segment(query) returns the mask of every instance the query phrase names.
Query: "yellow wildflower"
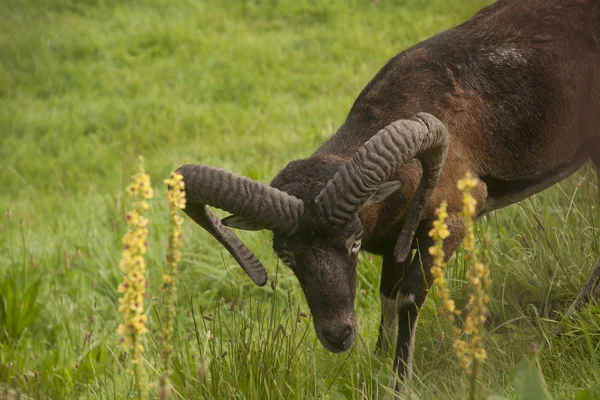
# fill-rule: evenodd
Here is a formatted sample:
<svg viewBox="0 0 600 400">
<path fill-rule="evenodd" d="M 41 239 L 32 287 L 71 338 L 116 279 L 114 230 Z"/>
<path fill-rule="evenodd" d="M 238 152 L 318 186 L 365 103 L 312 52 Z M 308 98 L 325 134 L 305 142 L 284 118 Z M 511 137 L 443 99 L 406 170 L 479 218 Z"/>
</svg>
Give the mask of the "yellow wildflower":
<svg viewBox="0 0 600 400">
<path fill-rule="evenodd" d="M 170 368 L 170 361 L 172 353 L 172 339 L 174 328 L 175 308 L 177 297 L 176 292 L 177 264 L 181 258 L 181 252 L 179 249 L 181 246 L 181 226 L 183 222 L 183 218 L 177 214 L 177 210 L 185 208 L 186 203 L 185 198 L 185 186 L 182 175 L 173 172 L 170 178 L 164 181 L 168 186 L 167 198 L 170 218 L 169 237 L 166 260 L 167 262 L 167 271 L 163 276 L 163 283 L 161 288 L 165 293 L 166 306 L 164 308 L 164 319 L 162 336 L 163 358 L 163 375 L 159 381 L 160 386 L 159 391 L 166 396 L 168 395 L 168 379 Z"/>
<path fill-rule="evenodd" d="M 463 332 L 467 340 L 458 340 L 453 344 L 461 366 L 471 378 L 471 385 L 470 398 L 475 399 L 477 390 L 477 375 L 479 364 L 486 359 L 487 354 L 483 346 L 482 330 L 488 313 L 486 305 L 489 299 L 485 291 L 490 282 L 489 277 L 489 269 L 479 260 L 478 251 L 475 245 L 474 222 L 477 202 L 471 194 L 471 190 L 480 182 L 468 173 L 459 181 L 456 187 L 463 192 L 463 208 L 462 213 L 465 231 L 464 245 L 466 252 L 466 257 L 470 266 L 467 276 L 471 294 L 466 306 L 467 313 Z M 484 258 L 487 254 L 485 246 L 484 248 Z"/>
<path fill-rule="evenodd" d="M 448 217 L 446 201 L 442 203 L 436 211 L 437 220 L 433 222 L 433 227 L 428 234 L 436 243 L 428 249 L 429 253 L 434 259 L 431 271 L 434 285 L 437 287 L 439 295 L 442 301 L 442 306 L 439 313 L 452 321 L 455 313 L 455 307 L 454 303 L 449 297 L 449 292 L 444 275 L 446 265 L 445 258 L 445 254 L 443 250 L 443 241 L 449 237 L 450 233 L 444 219 Z"/>
<path fill-rule="evenodd" d="M 479 181 L 468 172 L 457 184 L 457 188 L 463 193 L 463 206 L 462 213 L 465 232 L 464 244 L 467 260 L 470 268 L 467 274 L 471 294 L 466 306 L 467 313 L 462 331 L 455 327 L 453 333 L 456 337 L 453 344 L 459 364 L 471 378 L 470 398 L 474 400 L 477 396 L 477 374 L 479 364 L 488 357 L 483 346 L 482 332 L 488 311 L 486 305 L 489 301 L 489 297 L 485 292 L 486 287 L 490 284 L 489 271 L 483 262 L 479 261 L 475 244 L 474 223 L 477 201 L 471 194 L 471 190 L 477 186 Z M 461 310 L 457 310 L 454 301 L 449 298 L 449 293 L 444 275 L 446 265 L 444 257 L 443 242 L 450 234 L 444 219 L 448 217 L 446 204 L 444 201 L 436 211 L 437 218 L 428 234 L 436 243 L 427 250 L 433 258 L 433 265 L 431 269 L 434 284 L 437 288 L 442 301 L 439 313 L 454 323 L 454 316 L 463 314 Z M 487 245 L 484 249 L 484 259 L 487 254 Z"/>
<path fill-rule="evenodd" d="M 457 186 L 460 191 L 464 193 L 464 192 L 468 192 L 472 189 L 478 184 L 478 180 L 472 176 L 470 172 L 467 171 L 464 177 L 458 181 Z"/>
<path fill-rule="evenodd" d="M 486 359 L 487 355 L 485 349 L 481 348 L 476 348 L 478 349 L 474 350 L 473 354 L 476 359 L 482 360 Z"/>
<path fill-rule="evenodd" d="M 469 374 L 470 372 L 468 368 L 471 361 L 468 355 L 468 346 L 466 342 L 457 338 L 453 344 L 456 353 L 459 361 L 459 365 Z"/>
<path fill-rule="evenodd" d="M 457 184 L 457 188 L 463 193 L 463 209 L 462 214 L 465 221 L 465 231 L 464 246 L 467 252 L 473 251 L 475 241 L 473 227 L 473 218 L 475 215 L 477 202 L 473 197 L 470 192 L 478 183 L 478 180 L 471 175 L 468 171 L 464 178 L 460 179 Z"/>
<path fill-rule="evenodd" d="M 123 238 L 123 250 L 119 267 L 125 275 L 122 282 L 118 287 L 118 292 L 124 294 L 119 300 L 118 311 L 124 314 L 123 323 L 119 325 L 117 332 L 122 338 L 122 345 L 125 351 L 131 351 L 132 357 L 133 372 L 135 375 L 140 399 L 148 399 L 148 384 L 145 370 L 140 360 L 140 356 L 144 349 L 141 343 L 143 334 L 147 333 L 147 318 L 144 314 L 144 300 L 146 292 L 146 281 L 145 274 L 146 264 L 144 258 L 146 251 L 147 230 L 148 221 L 143 215 L 148 208 L 148 204 L 142 200 L 151 198 L 153 193 L 149 177 L 144 170 L 143 158 L 139 157 L 138 173 L 132 177 L 131 181 L 126 190 L 133 201 L 133 209 L 126 213 L 125 217 L 128 227 L 128 231 Z"/>
</svg>

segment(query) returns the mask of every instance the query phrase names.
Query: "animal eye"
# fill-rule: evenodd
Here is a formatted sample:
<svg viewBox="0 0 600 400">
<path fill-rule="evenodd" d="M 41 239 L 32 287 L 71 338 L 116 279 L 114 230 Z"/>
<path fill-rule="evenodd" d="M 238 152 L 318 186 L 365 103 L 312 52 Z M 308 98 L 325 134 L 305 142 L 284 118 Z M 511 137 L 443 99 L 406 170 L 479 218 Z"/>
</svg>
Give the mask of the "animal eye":
<svg viewBox="0 0 600 400">
<path fill-rule="evenodd" d="M 358 252 L 360 249 L 362 241 L 362 234 L 358 234 L 360 235 L 357 235 L 350 250 L 351 253 L 354 254 L 358 253 Z"/>
</svg>

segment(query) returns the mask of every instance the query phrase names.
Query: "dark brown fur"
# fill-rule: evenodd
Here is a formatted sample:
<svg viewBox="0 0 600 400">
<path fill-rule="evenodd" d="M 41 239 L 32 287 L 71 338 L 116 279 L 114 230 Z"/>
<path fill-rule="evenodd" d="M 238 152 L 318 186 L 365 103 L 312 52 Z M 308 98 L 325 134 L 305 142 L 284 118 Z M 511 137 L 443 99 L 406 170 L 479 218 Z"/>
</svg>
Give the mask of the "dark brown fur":
<svg viewBox="0 0 600 400">
<path fill-rule="evenodd" d="M 363 250 L 383 255 L 381 293 L 388 298 L 412 299 L 398 308 L 398 333 L 395 365 L 400 373 L 410 372 L 410 345 L 418 310 L 425 300 L 431 280 L 429 269 L 431 262 L 426 250 L 432 243 L 426 234 L 434 217 L 434 210 L 442 200 L 447 200 L 451 235 L 445 246 L 448 257 L 456 250 L 463 238 L 463 228 L 458 213 L 463 204 L 455 183 L 468 171 L 483 182 L 474 191 L 480 215 L 513 203 L 542 190 L 573 172 L 589 158 L 600 167 L 600 0 L 499 0 L 459 26 L 441 33 L 399 54 L 383 67 L 359 95 L 340 130 L 308 159 L 292 162 L 273 180 L 272 185 L 303 199 L 310 206 L 316 195 L 344 161 L 350 158 L 365 141 L 394 120 L 409 118 L 419 112 L 431 113 L 445 123 L 450 135 L 448 155 L 439 181 L 423 213 L 413 247 L 418 249 L 423 259 L 396 264 L 392 254 L 410 202 L 421 177 L 421 165 L 415 160 L 398 169 L 396 178 L 404 181 L 404 186 L 382 203 L 369 206 L 361 210 L 360 217 L 364 231 Z M 336 290 L 335 279 L 326 284 L 318 279 L 304 280 L 299 273 L 302 286 L 313 285 L 317 297 Z M 321 220 L 308 225 L 323 242 L 328 239 Z M 350 281 L 343 291 L 353 290 L 355 283 Z M 327 313 L 336 313 L 334 306 Z"/>
</svg>

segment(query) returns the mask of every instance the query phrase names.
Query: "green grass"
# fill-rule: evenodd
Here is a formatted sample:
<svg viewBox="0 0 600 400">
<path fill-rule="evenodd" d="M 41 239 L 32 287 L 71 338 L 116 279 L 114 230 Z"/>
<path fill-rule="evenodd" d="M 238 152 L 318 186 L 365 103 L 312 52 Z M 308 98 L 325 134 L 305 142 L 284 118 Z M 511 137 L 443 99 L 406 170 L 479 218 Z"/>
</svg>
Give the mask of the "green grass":
<svg viewBox="0 0 600 400">
<path fill-rule="evenodd" d="M 157 382 L 159 358 L 157 345 L 160 326 L 155 310 L 161 305 L 160 278 L 163 272 L 168 220 L 163 179 L 182 163 L 197 162 L 227 168 L 266 183 L 290 160 L 307 156 L 341 124 L 358 93 L 385 62 L 402 49 L 469 18 L 486 0 L 325 1 L 285 0 L 118 1 L 106 0 L 3 0 L 0 7 L 0 208 L 8 213 L 0 220 L 0 294 L 5 312 L 0 315 L 0 387 L 19 390 L 35 398 L 121 399 L 135 397 L 134 386 L 116 336 L 120 243 L 126 227 L 121 216 L 129 206 L 124 190 L 139 154 L 143 155 L 157 191 L 150 210 L 148 311 L 151 334 L 146 336 L 146 360 L 152 382 Z M 385 395 L 392 360 L 373 357 L 379 318 L 379 258 L 363 254 L 359 267 L 357 302 L 360 336 L 352 351 L 335 356 L 323 349 L 314 333 L 304 298 L 292 273 L 279 265 L 270 248 L 268 232 L 239 234 L 265 265 L 276 286 L 257 289 L 225 251 L 200 228 L 185 219 L 175 346 L 174 398 L 343 398 L 362 399 Z M 597 307 L 585 308 L 566 328 L 562 338 L 551 335 L 557 321 L 585 282 L 598 255 L 599 210 L 592 208 L 597 190 L 593 171 L 587 168 L 547 192 L 498 212 L 477 224 L 478 232 L 492 235 L 492 297 L 485 337 L 489 358 L 480 378 L 483 394 L 519 399 L 539 367 L 553 399 L 575 399 L 576 392 L 600 386 L 600 320 Z M 449 342 L 441 334 L 450 327 L 437 317 L 435 293 L 423 308 L 416 347 L 414 380 L 406 387 L 406 397 L 424 399 L 465 399 L 468 379 L 459 370 Z M 465 301 L 465 268 L 460 250 L 450 263 L 449 277 L 455 299 Z M 539 348 L 535 357 L 529 352 L 533 342 Z"/>
</svg>

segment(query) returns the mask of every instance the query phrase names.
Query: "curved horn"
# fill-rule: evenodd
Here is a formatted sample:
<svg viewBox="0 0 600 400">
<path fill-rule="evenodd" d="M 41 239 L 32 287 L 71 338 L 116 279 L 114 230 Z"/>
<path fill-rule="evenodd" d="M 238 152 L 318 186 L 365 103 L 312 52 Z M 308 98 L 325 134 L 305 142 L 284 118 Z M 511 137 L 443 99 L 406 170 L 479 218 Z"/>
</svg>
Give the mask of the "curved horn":
<svg viewBox="0 0 600 400">
<path fill-rule="evenodd" d="M 423 173 L 419 186 L 414 195 L 395 249 L 395 256 L 398 261 L 403 261 L 407 258 L 414 235 L 420 220 L 420 214 L 439 178 L 442 166 L 445 160 L 448 146 L 448 134 L 445 125 L 431 114 L 419 113 L 409 120 L 399 120 L 391 123 L 368 140 L 340 169 L 326 185 L 315 200 L 322 213 L 334 224 L 343 224 L 362 208 L 365 203 L 377 190 L 380 186 L 389 180 L 399 167 L 415 157 L 421 162 Z"/>
<path fill-rule="evenodd" d="M 261 287 L 267 282 L 267 273 L 260 262 L 240 240 L 236 237 L 234 233 L 206 208 L 207 205 L 222 209 L 236 215 L 256 221 L 261 227 L 272 231 L 279 235 L 286 236 L 295 232 L 299 218 L 304 210 L 304 204 L 301 200 L 277 189 L 242 176 L 222 169 L 196 164 L 188 164 L 179 168 L 176 172 L 182 175 L 185 184 L 186 206 L 183 210 L 188 216 L 205 229 L 225 247 L 254 282 Z"/>
</svg>

